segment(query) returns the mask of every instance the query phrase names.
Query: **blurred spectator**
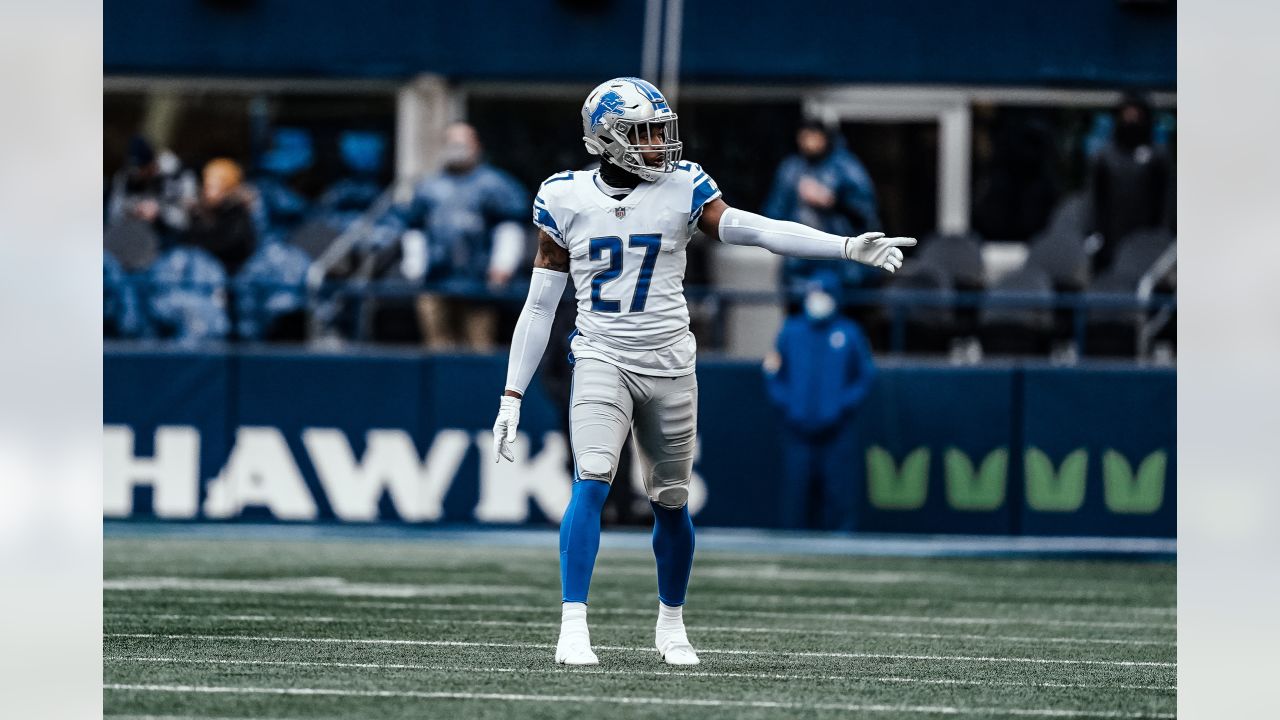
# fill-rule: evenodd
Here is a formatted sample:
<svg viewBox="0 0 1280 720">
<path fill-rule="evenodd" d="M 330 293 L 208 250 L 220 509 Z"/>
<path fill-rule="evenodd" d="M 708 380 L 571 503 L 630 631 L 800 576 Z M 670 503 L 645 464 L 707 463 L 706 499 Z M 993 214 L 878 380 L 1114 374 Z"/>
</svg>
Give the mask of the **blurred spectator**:
<svg viewBox="0 0 1280 720">
<path fill-rule="evenodd" d="M 876 372 L 869 345 L 857 324 L 839 314 L 841 280 L 835 273 L 820 269 L 806 286 L 803 314 L 789 317 L 784 323 L 774 352 L 766 358 L 764 367 L 768 397 L 782 413 L 784 426 L 784 470 L 786 486 L 782 494 L 784 527 L 852 531 L 854 518 L 854 495 L 849 468 L 856 461 L 852 417 L 868 393 Z"/>
<path fill-rule="evenodd" d="M 252 200 L 251 191 L 244 185 L 241 167 L 229 159 L 220 158 L 210 161 L 204 168 L 200 203 L 192 210 L 190 227 L 184 239 L 185 243 L 207 250 L 222 263 L 228 276 L 235 275 L 252 254 L 256 244 L 256 235 L 249 207 Z"/>
<path fill-rule="evenodd" d="M 135 286 L 118 261 L 109 252 L 103 251 L 103 338 L 133 338 L 142 335 L 145 329 L 145 319 L 138 298 Z"/>
<path fill-rule="evenodd" d="M 1109 266 L 1118 246 L 1125 237 L 1138 230 L 1171 226 L 1173 216 L 1171 204 L 1174 169 L 1167 151 L 1153 143 L 1154 112 L 1144 98 L 1130 94 L 1114 110 L 1114 136 L 1092 159 L 1089 177 L 1089 191 L 1092 202 L 1091 244 L 1097 248 L 1094 258 L 1095 269 L 1104 269 Z"/>
<path fill-rule="evenodd" d="M 985 238 L 1004 240 L 1025 240 L 1045 228 L 1060 193 L 1054 170 L 1056 152 L 1051 131 L 1043 122 L 1007 116 L 995 129 L 991 165 L 974 187 L 973 228 Z"/>
<path fill-rule="evenodd" d="M 291 180 L 313 165 L 314 153 L 311 135 L 307 130 L 296 128 L 278 128 L 271 134 L 271 146 L 258 160 L 258 172 L 251 182 L 255 191 L 251 208 L 258 234 L 269 240 L 279 239 L 302 222 L 309 210 L 309 202 L 291 186 Z"/>
<path fill-rule="evenodd" d="M 197 188 L 194 174 L 183 167 L 178 157 L 166 149 L 157 154 L 150 144 L 140 136 L 134 136 L 129 143 L 126 165 L 112 177 L 107 204 L 107 225 L 112 226 L 132 218 L 152 227 L 165 245 L 175 240 L 188 227 L 188 212 L 196 200 Z"/>
<path fill-rule="evenodd" d="M 771 218 L 798 222 L 823 231 L 843 236 L 852 236 L 880 228 L 875 191 L 870 176 L 858 158 L 845 147 L 843 137 L 831 132 L 819 121 L 811 119 L 803 122 L 797 134 L 798 154 L 787 157 L 778 167 L 771 191 L 763 212 Z M 783 279 L 789 294 L 798 295 L 806 282 L 818 269 L 826 268 L 842 273 L 845 285 L 859 286 L 871 272 L 857 263 L 784 258 Z"/>
<path fill-rule="evenodd" d="M 298 342 L 306 339 L 306 310 L 307 306 L 306 277 L 311 259 L 303 250 L 286 243 L 269 243 L 260 247 L 231 281 L 234 297 L 236 335 L 243 340 L 291 341 Z"/>
<path fill-rule="evenodd" d="M 352 219 L 369 208 L 385 189 L 379 180 L 384 164 L 385 140 L 381 134 L 361 131 L 346 131 L 340 134 L 338 141 L 341 158 L 348 174 L 330 185 L 316 202 L 316 208 L 323 216 Z"/>
<path fill-rule="evenodd" d="M 172 339 L 180 343 L 190 344 L 208 340 L 224 339 L 230 334 L 231 324 L 227 311 L 226 288 L 227 276 L 220 262 L 208 253 L 198 248 L 180 246 L 169 251 L 155 262 L 147 273 L 146 283 L 149 288 L 147 300 L 148 314 L 159 337 Z"/>
<path fill-rule="evenodd" d="M 473 127 L 459 122 L 446 129 L 442 171 L 421 181 L 415 188 L 411 206 L 402 210 L 407 226 L 423 229 L 426 239 L 425 268 L 422 273 L 427 282 L 452 281 L 487 285 L 490 290 L 498 291 L 506 288 L 524 255 L 526 239 L 524 224 L 530 205 L 528 194 L 511 176 L 483 162 L 481 145 Z M 445 349 L 459 345 L 459 335 L 465 335 L 465 346 L 485 352 L 494 348 L 498 309 L 494 303 L 433 293 L 419 295 L 417 309 L 423 337 L 430 348 Z"/>
</svg>

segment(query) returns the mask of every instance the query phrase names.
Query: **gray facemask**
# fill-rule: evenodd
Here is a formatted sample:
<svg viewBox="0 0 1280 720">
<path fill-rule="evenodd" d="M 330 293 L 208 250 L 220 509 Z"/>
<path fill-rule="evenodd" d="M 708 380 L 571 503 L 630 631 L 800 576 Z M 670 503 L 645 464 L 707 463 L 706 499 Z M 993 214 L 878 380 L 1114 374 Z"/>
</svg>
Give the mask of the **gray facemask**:
<svg viewBox="0 0 1280 720">
<path fill-rule="evenodd" d="M 464 168 L 475 165 L 477 158 L 470 144 L 457 142 L 445 143 L 441 151 L 441 158 L 444 165 L 449 168 Z"/>
</svg>

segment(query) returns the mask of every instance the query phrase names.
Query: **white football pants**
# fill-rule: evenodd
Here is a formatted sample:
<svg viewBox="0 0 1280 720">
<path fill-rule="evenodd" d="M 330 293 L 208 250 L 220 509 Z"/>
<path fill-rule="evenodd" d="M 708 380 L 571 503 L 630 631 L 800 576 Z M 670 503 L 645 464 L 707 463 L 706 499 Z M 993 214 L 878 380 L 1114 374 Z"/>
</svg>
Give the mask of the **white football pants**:
<svg viewBox="0 0 1280 720">
<path fill-rule="evenodd" d="M 697 383 L 695 374 L 673 377 L 641 375 L 593 358 L 582 358 L 574 364 L 570 415 L 571 441 L 578 477 L 612 482 L 629 426 L 639 450 L 644 484 L 648 497 L 660 506 L 676 509 L 686 505 L 694 455 L 697 419 Z"/>
</svg>

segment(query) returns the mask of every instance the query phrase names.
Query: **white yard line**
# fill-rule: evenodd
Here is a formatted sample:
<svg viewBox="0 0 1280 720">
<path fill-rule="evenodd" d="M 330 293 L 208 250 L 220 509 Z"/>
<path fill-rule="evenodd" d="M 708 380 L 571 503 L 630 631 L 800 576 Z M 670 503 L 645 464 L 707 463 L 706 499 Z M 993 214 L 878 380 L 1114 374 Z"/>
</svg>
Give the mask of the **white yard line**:
<svg viewBox="0 0 1280 720">
<path fill-rule="evenodd" d="M 103 590 L 124 591 L 157 591 L 178 590 L 262 594 L 308 594 L 400 598 L 425 597 L 445 597 L 476 594 L 537 595 L 547 591 L 543 588 L 527 584 L 395 584 L 356 582 L 334 577 L 299 577 L 250 580 L 200 577 L 160 576 L 127 576 L 107 579 L 103 581 Z M 1050 608 L 1085 611 L 1095 608 L 1141 614 L 1174 615 L 1177 607 L 1163 606 L 1125 606 L 1117 598 L 1098 598 L 1092 594 L 1064 591 L 1043 596 L 1002 599 L 961 598 L 940 600 L 936 597 L 865 597 L 811 598 L 765 593 L 734 593 L 740 596 L 767 600 L 774 604 L 797 604 L 865 605 L 890 602 L 895 604 L 927 607 L 937 605 L 1001 605 L 1045 609 Z M 640 575 L 653 576 L 653 567 L 630 569 L 608 567 L 597 570 L 597 577 Z M 744 577 L 736 569 L 699 569 L 698 577 Z M 786 573 L 777 576 L 765 573 L 754 579 L 775 582 L 794 582 Z M 800 576 L 818 582 L 824 574 L 814 571 Z M 598 596 L 623 596 L 621 591 L 597 591 Z M 878 576 L 883 574 L 854 574 L 855 577 Z M 1072 598 L 1087 602 L 1060 602 Z M 719 570 L 735 570 L 725 575 Z"/>
<path fill-rule="evenodd" d="M 886 615 L 866 613 L 816 613 L 801 611 L 773 611 L 699 608 L 690 607 L 691 614 L 735 617 L 753 617 L 809 620 L 887 622 L 902 623 L 980 625 L 1031 625 L 1057 627 L 1088 627 L 1175 630 L 1176 622 L 1140 622 L 1092 620 L 1073 620 L 1053 618 L 1030 618 L 950 617 L 907 615 Z M 364 607 L 390 609 L 536 613 L 543 614 L 554 612 L 555 605 L 517 605 L 433 602 L 411 603 L 356 600 L 344 601 L 343 607 Z M 628 608 L 592 608 L 594 614 L 651 616 L 654 611 Z M 190 596 L 165 597 L 165 602 L 182 601 L 216 604 L 245 602 L 243 597 L 214 600 Z"/>
<path fill-rule="evenodd" d="M 375 583 L 352 581 L 338 577 L 291 577 L 256 579 L 234 579 L 210 577 L 130 576 L 103 580 L 103 590 L 136 591 L 154 591 L 181 590 L 246 594 L 310 594 L 346 597 L 378 597 L 389 598 L 444 597 L 463 595 L 526 595 L 541 592 L 540 588 L 512 583 L 500 584 L 441 583 L 437 584 Z"/>
<path fill-rule="evenodd" d="M 1127 712 L 979 707 L 814 703 L 810 704 L 787 702 L 692 698 L 676 698 L 495 693 L 438 692 L 373 690 L 352 690 L 321 688 L 290 688 L 123 684 L 104 684 L 104 690 L 179 693 L 251 694 L 291 696 L 314 696 L 526 702 L 571 703 L 600 703 L 630 705 L 657 705 L 804 710 L 826 710 L 842 712 L 885 712 L 962 715 L 978 714 L 985 715 L 998 714 L 1033 717 L 1146 718 L 1174 718 L 1172 713 L 1131 713 Z"/>
<path fill-rule="evenodd" d="M 187 664 L 215 664 L 313 667 L 385 670 L 404 669 L 464 673 L 528 674 L 561 674 L 565 673 L 628 676 L 666 676 L 751 679 L 792 681 L 857 681 L 912 684 L 960 685 L 986 687 L 1002 687 L 1006 686 L 1063 689 L 1109 689 L 1171 691 L 1176 690 L 1176 685 L 1146 685 L 1002 681 L 996 680 L 970 680 L 860 675 L 815 675 L 799 673 L 756 673 L 670 670 L 658 671 L 631 670 L 542 668 L 378 663 L 249 660 L 237 659 L 148 657 L 106 655 L 103 660 Z"/>
<path fill-rule="evenodd" d="M 788 652 L 757 650 L 714 649 L 700 648 L 698 653 L 736 655 L 762 655 L 774 657 L 827 657 L 853 659 L 874 659 L 1046 664 L 1093 665 L 1128 667 L 1177 667 L 1176 662 L 1101 660 L 1093 659 L 1059 659 L 958 655 L 954 656 L 881 653 L 861 653 L 812 651 Z M 552 644 L 437 640 L 386 639 L 378 638 L 317 638 L 270 636 L 171 634 L 148 633 L 106 633 L 105 637 L 162 639 L 333 644 L 363 644 L 462 647 L 550 648 Z M 654 652 L 653 648 L 597 645 L 597 650 L 640 652 Z"/>
<path fill-rule="evenodd" d="M 1162 640 L 1140 640 L 1100 638 L 1048 637 L 895 632 L 848 630 L 721 626 L 695 626 L 691 627 L 696 633 L 703 632 L 737 634 L 787 634 L 850 637 L 880 637 L 906 639 L 954 640 L 990 642 L 1094 644 L 1175 647 L 1177 642 Z M 120 612 L 106 611 L 103 616 L 136 619 L 173 620 L 198 620 L 240 622 L 292 622 L 321 624 L 342 623 L 376 624 L 380 623 L 434 625 L 442 624 L 542 628 L 558 628 L 559 623 L 549 621 L 479 620 L 428 618 L 339 617 L 302 615 L 294 616 L 248 614 L 192 614 Z M 653 626 L 609 624 L 609 630 L 650 630 Z"/>
</svg>

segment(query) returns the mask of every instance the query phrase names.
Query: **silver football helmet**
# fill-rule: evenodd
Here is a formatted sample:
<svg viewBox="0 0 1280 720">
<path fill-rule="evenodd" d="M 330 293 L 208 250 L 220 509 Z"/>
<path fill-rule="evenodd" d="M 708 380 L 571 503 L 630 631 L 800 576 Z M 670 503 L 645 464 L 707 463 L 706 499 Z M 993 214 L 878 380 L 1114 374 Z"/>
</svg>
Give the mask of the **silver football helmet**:
<svg viewBox="0 0 1280 720">
<path fill-rule="evenodd" d="M 649 181 L 656 180 L 660 175 L 673 172 L 682 156 L 682 144 L 679 139 L 677 116 L 670 108 L 661 92 L 652 84 L 640 78 L 624 77 L 606 81 L 595 88 L 588 96 L 581 110 L 584 133 L 583 141 L 588 152 L 601 157 Z"/>
</svg>

